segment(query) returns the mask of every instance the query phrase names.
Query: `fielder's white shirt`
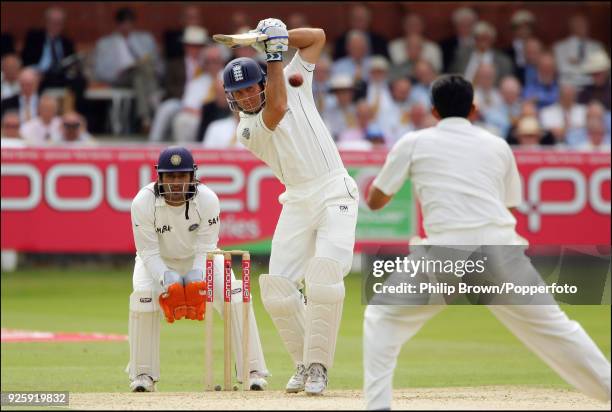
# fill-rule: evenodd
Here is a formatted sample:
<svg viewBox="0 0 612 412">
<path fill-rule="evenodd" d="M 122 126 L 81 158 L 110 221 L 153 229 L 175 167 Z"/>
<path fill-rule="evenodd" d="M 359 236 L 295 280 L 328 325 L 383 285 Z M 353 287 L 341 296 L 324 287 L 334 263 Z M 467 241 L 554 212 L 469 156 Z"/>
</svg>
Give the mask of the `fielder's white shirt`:
<svg viewBox="0 0 612 412">
<path fill-rule="evenodd" d="M 506 141 L 481 128 L 474 126 L 467 119 L 455 117 L 443 119 L 434 127 L 408 133 L 397 142 L 388 155 L 384 165 L 373 184 L 388 196 L 396 193 L 407 178 L 411 179 L 422 208 L 425 229 L 428 235 L 449 230 L 468 229 L 491 225 L 514 228 L 516 220 L 507 208 L 518 206 L 521 202 L 521 190 L 520 179 L 514 156 Z"/>
<path fill-rule="evenodd" d="M 162 196 L 155 196 L 154 181 L 141 189 L 133 200 L 131 207 L 132 228 L 138 256 L 142 259 L 148 271 L 153 275 L 156 280 L 160 279 L 169 266 L 174 267 L 184 261 L 193 259 L 192 269 L 204 270 L 206 252 L 216 249 L 219 235 L 219 218 L 220 210 L 219 199 L 213 191 L 203 184 L 197 186 L 197 193 L 189 202 L 188 221 L 185 217 L 185 205 L 176 207 L 168 205 Z"/>
<path fill-rule="evenodd" d="M 298 51 L 292 60 L 284 69 L 287 93 L 288 110 L 274 131 L 268 130 L 262 118 L 263 110 L 254 115 L 241 113 L 237 132 L 238 140 L 256 156 L 269 165 L 278 179 L 285 185 L 296 185 L 344 168 L 339 152 L 316 107 L 312 89 L 312 81 L 315 65 L 302 60 Z M 286 78 L 295 73 L 300 73 L 305 80 L 300 87 L 291 87 Z"/>
</svg>

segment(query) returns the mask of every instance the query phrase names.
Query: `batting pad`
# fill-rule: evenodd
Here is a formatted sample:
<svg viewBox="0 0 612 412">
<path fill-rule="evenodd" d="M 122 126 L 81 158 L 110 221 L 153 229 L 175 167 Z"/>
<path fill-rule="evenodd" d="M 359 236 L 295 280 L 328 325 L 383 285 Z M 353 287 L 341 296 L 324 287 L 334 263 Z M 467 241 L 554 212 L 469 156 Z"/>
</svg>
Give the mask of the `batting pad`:
<svg viewBox="0 0 612 412">
<path fill-rule="evenodd" d="M 158 381 L 160 374 L 160 355 L 159 351 L 160 333 L 160 312 L 156 300 L 157 298 L 155 293 L 151 291 L 134 291 L 130 296 L 129 336 L 130 356 L 130 361 L 128 367 L 129 379 L 134 380 L 139 374 L 146 374 L 152 377 L 154 381 Z"/>
<path fill-rule="evenodd" d="M 304 353 L 304 363 L 307 367 L 313 363 L 320 363 L 329 369 L 333 363 L 337 336 L 340 324 L 345 293 L 342 268 L 339 262 L 331 259 L 314 257 L 308 263 L 306 269 L 305 280 L 307 292 Z"/>
<path fill-rule="evenodd" d="M 242 282 L 234 280 L 232 283 L 232 293 L 231 314 L 232 340 L 233 352 L 235 357 L 238 380 L 242 379 L 242 347 L 243 319 L 242 308 L 243 304 L 242 299 Z M 259 336 L 251 301 L 249 303 L 249 372 L 254 371 L 259 371 L 264 377 L 269 375 L 265 361 Z"/>
<path fill-rule="evenodd" d="M 306 308 L 301 294 L 295 285 L 289 280 L 281 276 L 266 274 L 262 274 L 259 278 L 262 302 L 267 311 L 270 315 L 283 341 L 295 364 L 302 363 L 304 343 L 305 329 L 304 325 Z"/>
</svg>

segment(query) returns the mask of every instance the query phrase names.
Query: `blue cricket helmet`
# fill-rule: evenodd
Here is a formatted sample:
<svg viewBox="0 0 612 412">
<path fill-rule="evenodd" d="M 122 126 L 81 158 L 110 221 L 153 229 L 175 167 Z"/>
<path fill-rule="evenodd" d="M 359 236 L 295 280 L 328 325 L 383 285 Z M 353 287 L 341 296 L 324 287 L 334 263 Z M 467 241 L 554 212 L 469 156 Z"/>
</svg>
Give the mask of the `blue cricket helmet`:
<svg viewBox="0 0 612 412">
<path fill-rule="evenodd" d="M 241 57 L 232 60 L 226 65 L 223 71 L 223 78 L 224 88 L 226 92 L 232 92 L 265 81 L 265 74 L 261 67 L 254 59 L 246 57 Z"/>
<path fill-rule="evenodd" d="M 197 166 L 190 151 L 184 147 L 176 146 L 172 146 L 163 150 L 159 155 L 158 162 L 155 166 L 157 171 L 158 179 L 154 189 L 156 196 L 163 195 L 166 193 L 180 193 L 184 195 L 186 205 L 185 212 L 185 218 L 189 219 L 188 211 L 189 209 L 189 200 L 193 198 L 197 192 L 197 186 L 198 182 L 194 179 Z M 175 184 L 161 183 L 161 173 L 170 173 L 173 172 L 190 172 L 191 176 L 190 181 L 182 185 L 181 191 L 173 191 L 172 188 Z"/>
<path fill-rule="evenodd" d="M 158 173 L 171 172 L 194 172 L 197 170 L 197 166 L 190 151 L 184 147 L 176 146 L 172 146 L 165 149 L 160 153 L 157 166 L 155 166 Z"/>
<path fill-rule="evenodd" d="M 253 59 L 245 57 L 241 57 L 232 60 L 226 65 L 223 71 L 223 84 L 229 106 L 231 110 L 235 112 L 242 111 L 246 113 L 255 113 L 264 105 L 265 99 L 264 84 L 266 79 L 266 75 L 261 66 Z M 259 83 L 262 86 L 259 94 L 261 103 L 256 107 L 248 107 L 247 99 L 243 99 L 242 105 L 234 96 L 233 92 Z"/>
</svg>

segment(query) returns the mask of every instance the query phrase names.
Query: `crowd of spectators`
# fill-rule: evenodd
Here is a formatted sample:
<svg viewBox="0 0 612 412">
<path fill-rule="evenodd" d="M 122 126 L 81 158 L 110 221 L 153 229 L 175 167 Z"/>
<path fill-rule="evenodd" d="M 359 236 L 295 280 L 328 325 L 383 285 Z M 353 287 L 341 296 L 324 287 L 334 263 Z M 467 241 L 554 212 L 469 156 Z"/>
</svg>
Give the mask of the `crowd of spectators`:
<svg viewBox="0 0 612 412">
<path fill-rule="evenodd" d="M 500 28 L 480 19 L 472 8 L 460 6 L 452 14 L 454 35 L 437 43 L 426 36 L 433 31 L 422 16 L 411 12 L 402 17 L 402 36 L 390 40 L 371 29 L 371 13 L 367 6 L 354 4 L 349 11 L 349 28 L 336 39 L 328 38 L 328 44 L 314 72 L 313 89 L 316 104 L 338 146 L 343 149 L 364 150 L 380 147 L 390 148 L 404 133 L 434 126 L 428 87 L 442 73 L 458 73 L 473 82 L 477 112 L 471 120 L 514 145 L 535 147 L 548 146 L 593 150 L 610 150 L 610 57 L 604 45 L 589 37 L 589 20 L 577 13 L 569 19 L 567 36 L 547 45 L 537 36 L 535 28 L 542 24 L 528 10 L 518 10 L 510 16 L 511 44 L 505 50 L 497 47 Z M 97 142 L 87 130 L 88 119 L 94 115 L 84 93 L 93 83 L 132 90 L 134 98 L 133 120 L 137 134 L 152 142 L 200 143 L 207 148 L 241 147 L 235 136 L 238 117 L 228 109 L 220 72 L 231 58 L 245 56 L 255 58 L 265 67 L 265 58 L 252 48 L 228 49 L 213 43 L 204 25 L 199 5 L 186 5 L 183 11 L 180 28 L 164 31 L 161 46 L 151 33 L 139 29 L 138 16 L 131 8 L 121 8 L 116 12 L 114 30 L 100 38 L 87 56 L 75 52 L 73 41 L 64 34 L 66 12 L 53 5 L 45 12 L 45 30 L 29 30 L 19 54 L 15 49 L 11 34 L 2 35 L 2 147 L 73 142 L 93 144 Z M 228 32 L 246 32 L 257 24 L 246 13 L 236 12 L 228 22 Z M 289 29 L 310 25 L 303 13 L 295 13 L 285 18 Z M 294 52 L 289 51 L 285 59 L 288 64 Z"/>
</svg>

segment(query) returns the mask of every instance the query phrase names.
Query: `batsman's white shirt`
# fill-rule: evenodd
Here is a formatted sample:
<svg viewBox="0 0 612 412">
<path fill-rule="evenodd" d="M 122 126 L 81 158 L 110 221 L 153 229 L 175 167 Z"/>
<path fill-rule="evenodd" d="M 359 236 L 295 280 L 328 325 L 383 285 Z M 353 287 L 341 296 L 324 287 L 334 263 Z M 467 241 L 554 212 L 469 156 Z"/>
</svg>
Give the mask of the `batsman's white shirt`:
<svg viewBox="0 0 612 412">
<path fill-rule="evenodd" d="M 283 208 L 273 237 L 269 273 L 287 277 L 299 285 L 304 276 L 304 269 L 311 257 L 325 257 L 338 261 L 347 275 L 352 261 L 358 203 L 358 193 L 357 186 L 344 167 L 337 148 L 316 107 L 312 91 L 314 64 L 303 61 L 298 51 L 284 70 L 287 93 L 287 111 L 274 131 L 268 129 L 262 118 L 263 111 L 253 115 L 241 113 L 237 133 L 238 139 L 245 147 L 270 166 L 277 178 L 286 186 L 286 190 L 279 198 Z M 288 84 L 287 78 L 294 73 L 300 73 L 305 81 L 300 87 L 293 87 Z"/>
<path fill-rule="evenodd" d="M 297 185 L 325 175 L 336 170 L 343 170 L 344 167 L 335 144 L 316 107 L 312 91 L 312 82 L 315 65 L 302 60 L 298 51 L 292 60 L 284 69 L 288 109 L 285 115 L 274 131 L 268 130 L 262 118 L 263 110 L 254 115 L 241 113 L 237 133 L 240 142 L 259 158 L 269 165 L 279 180 L 286 185 Z M 286 78 L 295 73 L 300 73 L 305 81 L 300 87 L 291 87 Z"/>
<path fill-rule="evenodd" d="M 157 284 L 166 270 L 173 270 L 182 275 L 192 269 L 205 270 L 205 252 L 216 249 L 219 235 L 219 219 L 220 209 L 219 200 L 216 194 L 204 184 L 198 184 L 196 194 L 189 202 L 188 220 L 185 215 L 185 205 L 177 207 L 168 205 L 162 196 L 155 196 L 154 187 L 155 183 L 150 183 L 139 191 L 132 203 L 131 210 L 132 226 L 136 248 L 136 268 L 141 261 L 149 275 L 142 279 L 136 279 L 142 276 L 142 271 L 135 270 L 134 281 L 135 285 L 140 282 L 145 283 L 152 281 Z"/>
<path fill-rule="evenodd" d="M 521 202 L 520 178 L 513 154 L 507 142 L 463 118 L 447 118 L 438 122 L 437 126 L 405 134 L 393 147 L 382 169 L 373 184 L 387 195 L 395 194 L 407 178 L 411 180 L 422 208 L 425 231 L 429 236 L 434 233 L 441 233 L 451 230 L 471 229 L 486 226 L 506 227 L 513 230 L 517 221 L 507 208 L 518 206 Z"/>
</svg>

